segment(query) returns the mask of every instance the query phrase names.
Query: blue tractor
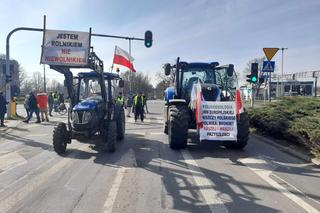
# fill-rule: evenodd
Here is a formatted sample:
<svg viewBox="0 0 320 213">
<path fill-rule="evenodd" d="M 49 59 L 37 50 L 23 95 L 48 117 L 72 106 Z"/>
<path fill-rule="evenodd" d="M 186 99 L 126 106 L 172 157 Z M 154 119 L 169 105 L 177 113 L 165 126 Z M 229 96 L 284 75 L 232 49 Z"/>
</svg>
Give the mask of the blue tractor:
<svg viewBox="0 0 320 213">
<path fill-rule="evenodd" d="M 196 121 L 195 109 L 190 106 L 191 97 L 194 85 L 200 83 L 203 97 L 205 101 L 234 101 L 236 91 L 237 77 L 232 64 L 221 66 L 220 67 L 218 62 L 206 63 L 192 63 L 182 62 L 178 57 L 175 65 L 165 64 L 164 67 L 165 75 L 170 76 L 174 83 L 174 86 L 168 87 L 165 91 L 164 125 L 164 133 L 168 134 L 168 139 L 170 148 L 175 149 L 181 149 L 187 147 L 189 129 L 197 130 L 197 133 L 199 137 L 199 130 Z M 233 141 L 217 141 L 217 144 L 222 144 L 228 148 L 237 149 L 243 149 L 247 144 L 249 133 L 249 122 L 248 115 L 245 108 L 237 118 L 237 140 Z"/>
<path fill-rule="evenodd" d="M 113 153 L 116 148 L 116 141 L 124 139 L 125 133 L 125 115 L 123 107 L 115 101 L 115 91 L 124 86 L 124 83 L 118 74 L 110 73 L 105 73 L 103 70 L 103 61 L 99 59 L 93 51 L 90 54 L 88 66 L 84 67 L 93 70 L 89 72 L 82 72 L 78 73 L 78 76 L 74 77 L 69 67 L 61 66 L 51 66 L 49 67 L 65 75 L 65 85 L 67 88 L 70 101 L 70 106 L 68 110 L 68 119 L 67 123 L 61 122 L 54 128 L 53 137 L 53 146 L 56 153 L 63 154 L 66 150 L 68 144 L 70 144 L 72 139 L 77 139 L 83 141 L 83 139 L 87 140 L 91 138 L 96 138 L 95 142 L 99 142 L 103 149 Z"/>
</svg>

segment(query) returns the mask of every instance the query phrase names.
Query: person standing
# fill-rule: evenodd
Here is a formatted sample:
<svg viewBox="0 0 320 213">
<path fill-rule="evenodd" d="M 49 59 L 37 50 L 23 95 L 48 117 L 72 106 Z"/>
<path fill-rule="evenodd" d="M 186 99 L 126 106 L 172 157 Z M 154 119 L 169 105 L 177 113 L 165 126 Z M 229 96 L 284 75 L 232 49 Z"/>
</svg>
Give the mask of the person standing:
<svg viewBox="0 0 320 213">
<path fill-rule="evenodd" d="M 3 92 L 0 92 L 0 127 L 5 127 L 4 122 L 4 118 L 7 111 L 7 107 L 6 106 L 8 103 L 3 95 Z"/>
<path fill-rule="evenodd" d="M 49 122 L 48 115 L 48 97 L 46 93 L 39 93 L 37 96 L 37 100 L 41 115 L 41 119 L 43 123 L 45 121 Z M 45 119 L 44 117 L 45 115 Z"/>
<path fill-rule="evenodd" d="M 134 108 L 135 116 L 135 120 L 136 122 L 139 116 L 140 118 L 143 123 L 144 117 L 144 99 L 142 95 L 142 92 L 138 92 L 140 93 L 134 97 Z"/>
<path fill-rule="evenodd" d="M 33 113 L 35 113 L 37 118 L 36 124 L 37 123 L 41 123 L 40 118 L 38 105 L 37 100 L 33 92 L 30 92 L 29 104 L 29 108 L 30 112 L 29 113 L 29 117 L 25 120 L 24 121 L 25 123 L 29 123 L 29 122 L 32 117 Z"/>
<path fill-rule="evenodd" d="M 143 94 L 144 104 L 145 109 L 147 114 L 149 114 L 148 108 L 147 105 L 147 99 L 145 94 Z"/>
<path fill-rule="evenodd" d="M 124 98 L 121 91 L 120 93 L 119 91 L 119 96 L 117 98 L 117 102 L 120 106 L 124 107 Z"/>
<path fill-rule="evenodd" d="M 29 102 L 30 95 L 28 93 L 25 97 L 24 103 L 24 107 L 26 111 L 26 116 L 27 114 L 26 119 L 30 116 L 29 115 L 30 111 Z"/>
<path fill-rule="evenodd" d="M 52 113 L 53 109 L 54 101 L 52 93 L 53 92 L 49 93 L 48 100 L 49 112 L 49 116 L 53 117 L 51 116 L 53 116 Z"/>
<path fill-rule="evenodd" d="M 57 92 L 54 92 L 52 96 L 53 96 L 54 102 L 54 111 L 57 112 L 58 112 L 59 101 L 59 97 Z"/>
<path fill-rule="evenodd" d="M 126 100 L 126 105 L 127 113 L 127 117 L 132 117 L 130 116 L 132 105 L 132 98 L 129 96 Z"/>
</svg>

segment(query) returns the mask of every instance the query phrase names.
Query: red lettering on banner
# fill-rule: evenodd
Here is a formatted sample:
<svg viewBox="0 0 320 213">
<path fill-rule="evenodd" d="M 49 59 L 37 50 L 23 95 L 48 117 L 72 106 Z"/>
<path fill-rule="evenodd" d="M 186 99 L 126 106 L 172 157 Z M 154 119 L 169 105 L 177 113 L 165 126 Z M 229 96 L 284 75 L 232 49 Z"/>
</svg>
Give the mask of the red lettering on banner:
<svg viewBox="0 0 320 213">
<path fill-rule="evenodd" d="M 71 52 L 71 50 L 69 49 L 61 49 L 62 54 L 70 54 Z"/>
</svg>

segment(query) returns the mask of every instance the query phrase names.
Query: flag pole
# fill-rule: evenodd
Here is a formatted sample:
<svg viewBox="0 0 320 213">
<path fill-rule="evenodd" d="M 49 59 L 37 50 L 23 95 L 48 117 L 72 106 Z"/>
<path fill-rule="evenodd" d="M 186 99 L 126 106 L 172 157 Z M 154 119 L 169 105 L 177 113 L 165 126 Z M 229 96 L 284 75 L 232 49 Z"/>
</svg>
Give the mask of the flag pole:
<svg viewBox="0 0 320 213">
<path fill-rule="evenodd" d="M 111 69 L 111 73 L 113 71 L 114 63 L 114 58 L 113 59 Z M 116 50 L 116 46 L 115 45 L 114 53 L 114 57 L 115 57 Z"/>
<path fill-rule="evenodd" d="M 131 83 L 132 77 L 132 71 L 133 70 L 129 69 L 130 70 L 129 81 L 129 86 L 130 90 L 129 93 L 132 93 L 132 81 Z M 129 59 L 131 63 L 131 56 L 132 58 L 131 53 L 131 39 L 129 39 L 129 54 L 130 56 Z"/>
</svg>

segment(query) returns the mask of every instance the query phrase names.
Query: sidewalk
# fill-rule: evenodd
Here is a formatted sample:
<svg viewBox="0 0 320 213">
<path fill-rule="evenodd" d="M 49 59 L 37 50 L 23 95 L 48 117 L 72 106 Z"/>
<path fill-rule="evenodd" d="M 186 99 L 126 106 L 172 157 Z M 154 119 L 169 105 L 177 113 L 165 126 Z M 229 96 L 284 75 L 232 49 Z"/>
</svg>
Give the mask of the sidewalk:
<svg viewBox="0 0 320 213">
<path fill-rule="evenodd" d="M 6 127 L 0 127 L 0 135 L 1 137 L 3 133 L 4 134 L 8 132 L 10 130 L 14 130 L 18 125 L 18 124 L 22 122 L 22 120 L 18 119 L 12 120 L 14 119 L 9 119 L 11 120 L 5 120 L 5 122 L 4 123 Z"/>
</svg>

